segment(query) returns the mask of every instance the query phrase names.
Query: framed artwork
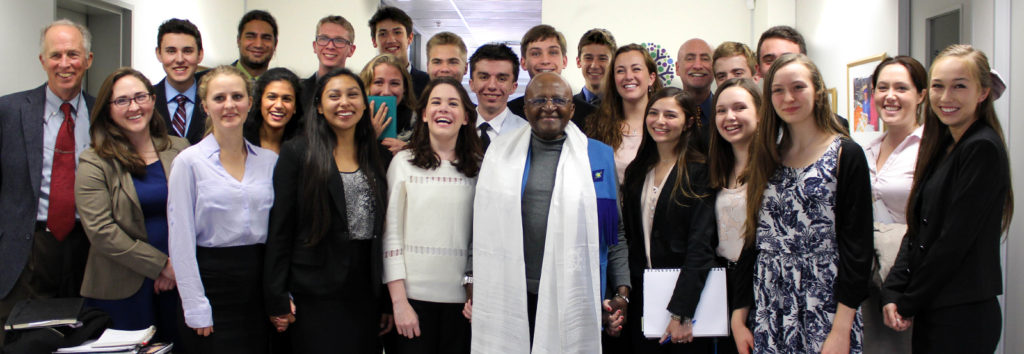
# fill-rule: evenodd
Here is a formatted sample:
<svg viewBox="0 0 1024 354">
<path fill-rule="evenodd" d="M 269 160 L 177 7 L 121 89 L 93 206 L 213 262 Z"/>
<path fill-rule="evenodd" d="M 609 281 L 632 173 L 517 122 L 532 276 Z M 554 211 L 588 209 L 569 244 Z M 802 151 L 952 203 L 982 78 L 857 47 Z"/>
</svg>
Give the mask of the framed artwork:
<svg viewBox="0 0 1024 354">
<path fill-rule="evenodd" d="M 882 122 L 873 107 L 873 101 L 871 76 L 876 66 L 885 58 L 887 54 L 883 53 L 878 55 L 872 56 L 849 63 L 847 69 L 847 117 L 850 124 L 850 132 L 883 132 Z"/>
</svg>

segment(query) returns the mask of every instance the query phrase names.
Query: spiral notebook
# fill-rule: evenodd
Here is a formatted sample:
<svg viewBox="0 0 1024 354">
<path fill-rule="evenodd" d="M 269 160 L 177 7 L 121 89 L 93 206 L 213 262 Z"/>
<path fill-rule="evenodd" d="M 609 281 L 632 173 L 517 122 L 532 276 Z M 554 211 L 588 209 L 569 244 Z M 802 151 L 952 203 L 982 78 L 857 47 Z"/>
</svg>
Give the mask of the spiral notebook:
<svg viewBox="0 0 1024 354">
<path fill-rule="evenodd" d="M 725 268 L 712 268 L 709 273 L 700 297 L 693 319 L 693 337 L 712 337 L 727 336 L 729 332 L 729 318 L 726 276 Z M 659 338 L 664 334 L 669 322 L 671 314 L 666 310 L 680 273 L 680 269 L 646 269 L 643 276 L 643 332 L 646 338 Z"/>
</svg>

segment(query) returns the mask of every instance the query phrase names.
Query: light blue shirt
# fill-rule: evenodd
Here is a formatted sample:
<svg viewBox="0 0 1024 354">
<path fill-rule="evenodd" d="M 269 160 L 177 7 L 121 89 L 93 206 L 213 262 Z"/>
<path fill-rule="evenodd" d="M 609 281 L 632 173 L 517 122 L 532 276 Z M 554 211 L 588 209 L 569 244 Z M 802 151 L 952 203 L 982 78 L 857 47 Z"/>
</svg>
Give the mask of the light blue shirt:
<svg viewBox="0 0 1024 354">
<path fill-rule="evenodd" d="M 584 97 L 587 102 L 592 104 L 594 101 L 598 96 L 597 94 L 592 92 L 585 86 L 584 86 L 582 90 Z"/>
<path fill-rule="evenodd" d="M 180 137 L 186 137 L 190 125 L 196 98 L 197 86 L 194 82 L 185 92 L 178 92 L 166 79 L 164 83 L 166 93 L 168 112 L 170 116 L 169 120 L 173 122 L 175 113 L 178 108 L 178 104 L 175 98 L 180 94 L 184 95 L 187 99 L 185 103 L 185 127 L 183 132 L 178 132 Z M 172 132 L 176 130 L 173 124 L 167 129 Z"/>
<path fill-rule="evenodd" d="M 246 141 L 245 145 L 248 152 L 242 181 L 238 181 L 225 170 L 219 159 L 220 146 L 211 133 L 198 143 L 184 150 L 174 159 L 168 181 L 168 202 L 167 211 L 169 231 L 169 252 L 176 275 L 176 279 L 187 325 L 193 329 L 213 326 L 212 311 L 200 277 L 196 256 L 196 247 L 231 247 L 266 243 L 270 210 L 274 200 L 272 178 L 278 155 L 271 151 L 257 147 Z"/>
<path fill-rule="evenodd" d="M 43 142 L 42 177 L 40 183 L 40 196 L 37 208 L 37 221 L 46 221 L 48 214 L 48 202 L 55 145 L 60 128 L 64 120 L 64 116 L 59 107 L 65 102 L 55 94 L 47 87 L 45 91 L 45 101 L 44 114 L 42 118 L 43 132 Z M 79 155 L 90 146 L 89 125 L 89 115 L 88 108 L 83 95 L 79 93 L 76 97 L 67 102 L 72 106 L 72 118 L 75 123 L 74 131 L 75 141 L 75 156 L 74 160 L 77 168 Z M 76 220 L 78 216 L 76 211 Z"/>
</svg>

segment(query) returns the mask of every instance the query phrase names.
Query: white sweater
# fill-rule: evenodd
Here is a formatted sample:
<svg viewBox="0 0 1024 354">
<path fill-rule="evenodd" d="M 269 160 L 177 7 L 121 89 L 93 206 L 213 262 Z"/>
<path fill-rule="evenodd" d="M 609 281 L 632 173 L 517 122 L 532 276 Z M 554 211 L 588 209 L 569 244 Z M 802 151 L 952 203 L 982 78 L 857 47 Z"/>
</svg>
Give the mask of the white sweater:
<svg viewBox="0 0 1024 354">
<path fill-rule="evenodd" d="M 442 161 L 440 166 L 432 170 L 426 170 L 412 165 L 409 161 L 413 154 L 408 150 L 403 150 L 394 157 L 388 171 L 389 199 L 383 243 L 384 255 L 384 283 L 404 279 L 408 298 L 423 301 L 446 303 L 459 303 L 467 301 L 461 281 L 466 270 L 472 231 L 473 207 L 476 178 L 467 178 L 448 161 Z"/>
</svg>

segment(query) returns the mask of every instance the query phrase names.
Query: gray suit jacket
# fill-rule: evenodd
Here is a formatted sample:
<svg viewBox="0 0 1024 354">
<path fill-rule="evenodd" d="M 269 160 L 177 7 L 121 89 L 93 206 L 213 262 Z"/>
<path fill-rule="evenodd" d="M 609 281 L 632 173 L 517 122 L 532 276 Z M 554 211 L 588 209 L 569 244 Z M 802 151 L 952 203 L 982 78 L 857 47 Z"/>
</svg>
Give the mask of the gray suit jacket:
<svg viewBox="0 0 1024 354">
<path fill-rule="evenodd" d="M 149 244 L 144 215 L 131 174 L 116 160 L 102 158 L 91 148 L 81 154 L 76 176 L 75 195 L 76 205 L 84 230 L 91 243 L 81 290 L 82 296 L 107 300 L 117 300 L 126 298 L 138 291 L 145 278 L 156 279 L 167 262 L 168 255 Z M 169 175 L 171 164 L 175 156 L 190 145 L 184 138 L 170 137 L 171 147 L 158 153 L 165 175 Z"/>
<path fill-rule="evenodd" d="M 46 84 L 37 88 L 0 97 L 0 298 L 6 297 L 18 279 L 32 251 L 33 239 L 42 174 L 43 122 Z M 87 106 L 91 111 L 95 99 L 84 92 Z"/>
</svg>

